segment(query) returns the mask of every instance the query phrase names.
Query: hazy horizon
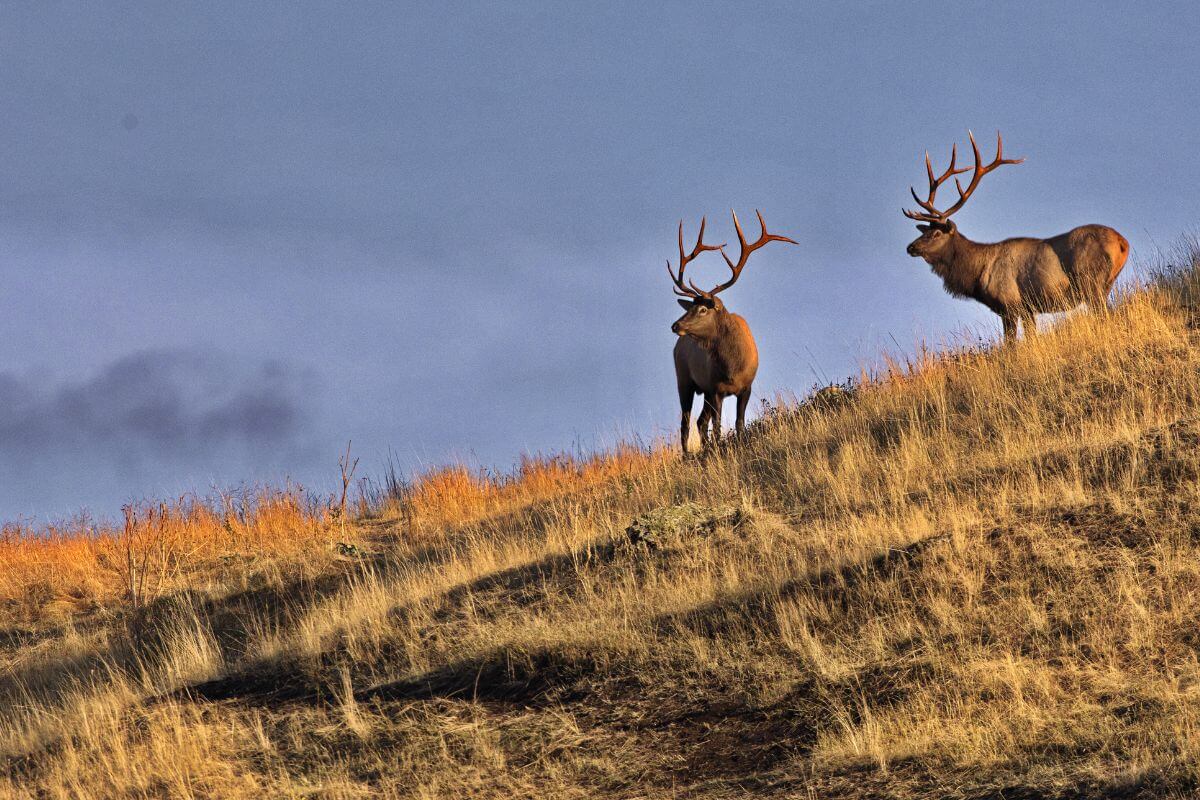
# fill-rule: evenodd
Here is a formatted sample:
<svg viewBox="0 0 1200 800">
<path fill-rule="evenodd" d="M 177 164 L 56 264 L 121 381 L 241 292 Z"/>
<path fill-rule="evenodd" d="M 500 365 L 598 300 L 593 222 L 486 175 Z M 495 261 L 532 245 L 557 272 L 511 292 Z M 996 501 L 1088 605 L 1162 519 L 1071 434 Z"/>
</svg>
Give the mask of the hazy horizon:
<svg viewBox="0 0 1200 800">
<path fill-rule="evenodd" d="M 1027 158 L 988 177 L 956 221 L 975 240 L 1058 233 L 1088 222 L 1112 225 L 1131 241 L 1135 265 L 1197 226 L 1200 125 L 1185 92 L 1200 67 L 1183 5 L 1066 4 L 1019 12 L 990 4 L 852 6 L 843 3 L 568 7 L 415 4 L 353 6 L 213 3 L 187 10 L 113 4 L 6 6 L 0 36 L 3 177 L 0 181 L 0 261 L 8 279 L 0 325 L 0 519 L 48 520 L 85 508 L 108 517 L 129 499 L 290 478 L 323 490 L 332 484 L 347 439 L 362 458 L 361 474 L 378 475 L 391 456 L 408 472 L 459 459 L 506 468 L 523 453 L 596 448 L 624 436 L 670 435 L 678 424 L 669 325 L 679 315 L 664 268 L 681 217 L 689 236 L 707 214 L 711 241 L 732 240 L 731 206 L 755 234 L 754 211 L 801 245 L 764 248 L 725 299 L 754 329 L 763 361 L 752 401 L 847 376 L 878 355 L 974 330 L 995 339 L 1000 322 L 981 305 L 948 297 L 925 264 L 904 254 L 915 229 L 899 212 L 923 177 L 923 151 L 942 161 L 973 128 L 987 157 L 1001 129 L 1007 155 Z M 717 257 L 693 268 L 714 283 L 726 269 Z"/>
</svg>

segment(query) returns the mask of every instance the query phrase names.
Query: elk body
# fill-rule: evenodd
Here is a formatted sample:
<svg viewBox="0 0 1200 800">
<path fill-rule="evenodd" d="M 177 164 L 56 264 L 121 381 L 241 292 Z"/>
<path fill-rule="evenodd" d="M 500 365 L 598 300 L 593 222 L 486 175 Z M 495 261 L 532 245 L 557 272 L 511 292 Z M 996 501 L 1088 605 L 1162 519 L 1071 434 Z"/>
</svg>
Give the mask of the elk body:
<svg viewBox="0 0 1200 800">
<path fill-rule="evenodd" d="M 978 300 L 1000 316 L 1006 342 L 1015 339 L 1019 320 L 1027 337 L 1036 333 L 1035 314 L 1068 311 L 1086 303 L 1091 310 L 1105 308 L 1110 291 L 1127 259 L 1130 245 L 1117 231 L 1103 225 L 1085 225 L 1051 238 L 1014 238 L 994 243 L 976 243 L 960 233 L 950 217 L 964 205 L 985 175 L 1003 164 L 1020 164 L 1025 159 L 1003 159 L 1001 138 L 998 132 L 996 159 L 983 166 L 973 134 L 969 134 L 974 156 L 973 176 L 965 191 L 956 176 L 973 168 L 956 168 L 956 145 L 948 169 L 936 177 L 927 152 L 925 160 L 929 186 L 928 199 L 922 200 L 911 190 L 920 210 L 902 212 L 918 223 L 921 235 L 906 248 L 909 255 L 923 258 L 943 281 L 949 294 Z M 938 188 L 953 176 L 959 199 L 942 212 L 934 204 Z"/>
<path fill-rule="evenodd" d="M 757 347 L 748 325 L 743 318 L 727 309 L 717 294 L 732 286 L 738 279 L 750 255 L 770 241 L 797 243 L 786 237 L 769 234 L 759 212 L 760 238 L 752 244 L 747 243 L 736 215 L 732 215 L 740 246 L 740 255 L 736 264 L 723 252 L 724 245 L 706 245 L 703 241 L 705 222 L 703 218 L 695 247 L 690 254 L 684 252 L 682 220 L 679 227 L 678 242 L 680 259 L 678 273 L 673 272 L 668 259 L 667 268 L 685 314 L 670 327 L 679 337 L 674 348 L 674 360 L 681 411 L 681 442 L 684 454 L 688 450 L 692 406 L 696 393 L 704 396 L 703 408 L 696 424 L 702 441 L 706 446 L 721 438 L 721 412 L 724 399 L 733 395 L 737 400 L 736 432 L 740 435 L 744 430 L 744 417 L 758 365 Z M 684 270 L 691 261 L 704 251 L 719 251 L 732 272 L 730 279 L 708 291 L 701 290 L 692 282 L 684 283 Z M 715 434 L 710 440 L 708 428 L 711 422 Z"/>
</svg>

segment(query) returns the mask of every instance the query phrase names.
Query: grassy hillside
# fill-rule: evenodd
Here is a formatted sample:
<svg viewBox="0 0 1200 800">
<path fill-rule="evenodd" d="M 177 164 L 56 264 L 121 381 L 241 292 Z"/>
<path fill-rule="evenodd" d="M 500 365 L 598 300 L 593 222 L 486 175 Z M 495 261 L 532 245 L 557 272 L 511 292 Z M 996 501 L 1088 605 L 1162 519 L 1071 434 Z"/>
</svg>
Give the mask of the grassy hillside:
<svg viewBox="0 0 1200 800">
<path fill-rule="evenodd" d="M 561 459 L 530 463 L 512 477 L 490 480 L 452 469 L 375 498 L 351 521 L 294 493 L 271 494 L 245 505 L 192 501 L 137 512 L 120 531 L 66 529 L 42 540 L 14 528 L 0 555 L 0 797 L 371 797 L 981 797 L 1191 796 L 1200 786 L 1200 341 L 1191 323 L 1197 273 L 1183 268 L 1121 301 L 1109 316 L 1078 315 L 1011 349 L 961 351 L 892 366 L 854 390 L 775 410 L 755 424 L 747 441 L 705 461 L 682 461 L 669 450 L 627 451 L 584 463 Z"/>
</svg>

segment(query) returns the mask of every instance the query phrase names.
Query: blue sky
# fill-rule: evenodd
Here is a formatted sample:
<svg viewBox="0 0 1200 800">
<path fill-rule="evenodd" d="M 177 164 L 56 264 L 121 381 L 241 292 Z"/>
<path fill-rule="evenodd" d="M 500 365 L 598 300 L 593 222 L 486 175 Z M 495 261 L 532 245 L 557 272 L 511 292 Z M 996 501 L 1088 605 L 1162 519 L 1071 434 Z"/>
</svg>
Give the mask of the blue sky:
<svg viewBox="0 0 1200 800">
<path fill-rule="evenodd" d="M 727 209 L 762 210 L 772 230 L 802 242 L 759 252 L 725 302 L 751 322 L 762 355 L 756 398 L 845 376 L 880 352 L 974 328 L 994 337 L 1000 325 L 982 306 L 949 298 L 926 266 L 903 252 L 916 231 L 900 214 L 927 147 L 940 159 L 973 128 L 985 142 L 1002 129 L 1008 154 L 1028 161 L 990 175 L 957 221 L 975 239 L 1055 234 L 1090 221 L 1115 226 L 1132 242 L 1136 261 L 1195 227 L 1200 204 L 1200 122 L 1195 11 L 1189 4 L 1064 3 L 1041 9 L 998 3 L 621 4 L 208 3 L 182 10 L 155 4 L 0 4 L 0 266 L 0 517 L 52 518 L 86 507 L 106 516 L 128 499 L 289 477 L 322 487 L 334 479 L 339 448 L 352 438 L 367 470 L 378 472 L 390 452 L 408 470 L 458 459 L 505 467 L 521 453 L 603 445 L 617 437 L 675 429 L 670 323 L 679 315 L 663 267 L 680 217 L 691 231 L 707 213 L 713 240 L 732 238 Z M 725 269 L 717 258 L 692 268 L 714 283 Z"/>
</svg>

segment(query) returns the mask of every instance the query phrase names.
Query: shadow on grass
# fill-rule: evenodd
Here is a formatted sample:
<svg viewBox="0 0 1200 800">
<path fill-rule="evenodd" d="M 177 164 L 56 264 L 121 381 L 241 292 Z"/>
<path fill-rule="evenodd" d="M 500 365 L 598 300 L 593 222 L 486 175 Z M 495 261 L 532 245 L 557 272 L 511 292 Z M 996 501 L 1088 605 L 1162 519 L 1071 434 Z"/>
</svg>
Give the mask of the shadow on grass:
<svg viewBox="0 0 1200 800">
<path fill-rule="evenodd" d="M 431 621 L 434 626 L 450 625 L 463 612 L 465 598 L 471 597 L 472 620 L 487 619 L 515 606 L 530 610 L 573 593 L 579 585 L 579 571 L 582 567 L 614 563 L 626 550 L 619 541 L 606 540 L 572 553 L 557 554 L 489 574 L 450 589 L 439 597 Z M 285 661 L 256 665 L 246 670 L 191 686 L 169 695 L 216 700 L 235 700 L 257 704 L 281 701 L 321 701 L 335 697 L 345 659 L 336 649 L 320 654 L 317 662 L 300 665 Z M 523 664 L 517 662 L 509 651 L 497 650 L 494 662 L 487 657 L 451 665 L 410 682 L 396 683 L 395 693 L 417 692 L 416 686 L 428 686 L 427 696 L 459 696 L 469 687 L 482 699 L 527 699 L 566 679 L 553 669 L 555 654 L 528 654 Z M 428 619 L 430 612 L 400 605 L 389 612 L 394 624 L 404 628 L 410 615 Z M 386 644 L 378 655 L 380 661 L 389 660 Z M 387 695 L 389 690 L 378 689 L 379 696 Z"/>
<path fill-rule="evenodd" d="M 773 608 L 777 603 L 802 594 L 814 595 L 822 600 L 848 606 L 854 589 L 866 581 L 886 579 L 913 566 L 932 547 L 949 539 L 949 534 L 937 534 L 913 542 L 905 546 L 888 548 L 863 561 L 857 561 L 799 576 L 776 586 L 729 594 L 697 607 L 656 617 L 653 622 L 654 627 L 681 630 L 708 637 L 725 635 L 748 622 L 761 622 L 770 618 Z"/>
</svg>

